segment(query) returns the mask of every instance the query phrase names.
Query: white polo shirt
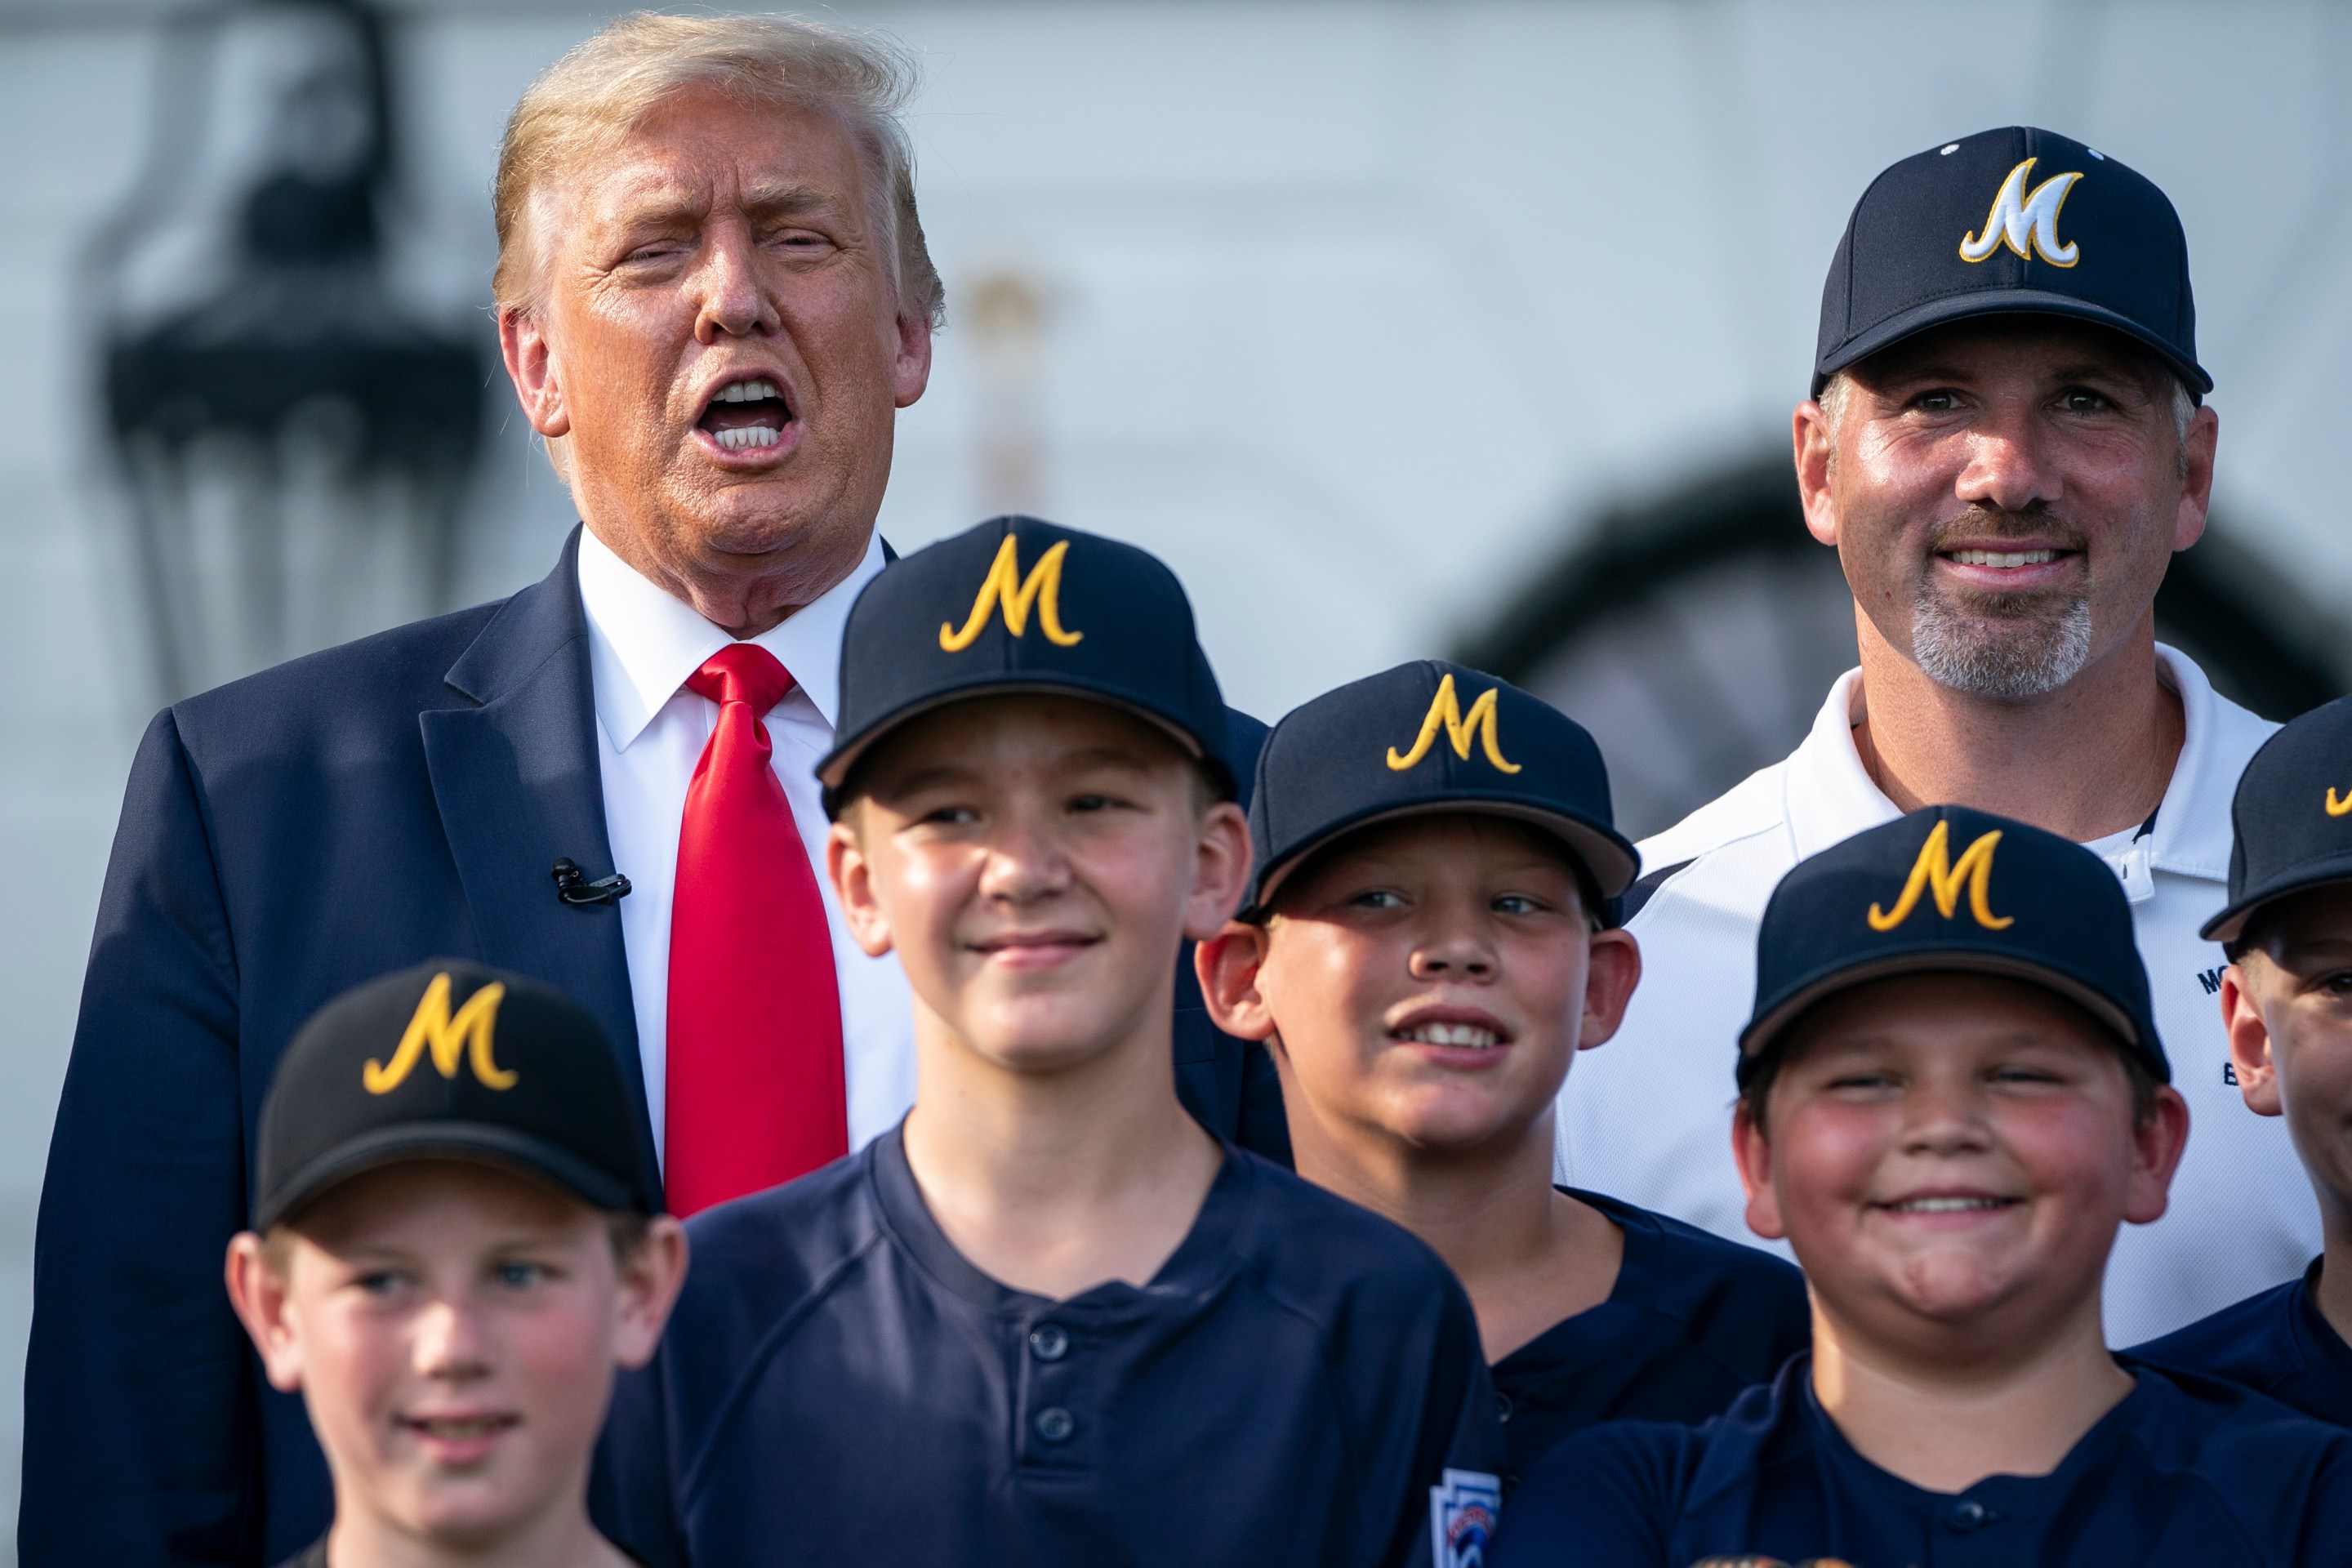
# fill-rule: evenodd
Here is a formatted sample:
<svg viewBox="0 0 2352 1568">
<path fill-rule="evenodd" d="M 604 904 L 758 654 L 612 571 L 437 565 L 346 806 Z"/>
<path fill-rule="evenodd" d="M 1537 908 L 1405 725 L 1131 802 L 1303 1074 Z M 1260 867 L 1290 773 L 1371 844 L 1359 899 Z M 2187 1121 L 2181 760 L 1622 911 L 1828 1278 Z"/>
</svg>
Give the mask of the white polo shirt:
<svg viewBox="0 0 2352 1568">
<path fill-rule="evenodd" d="M 1578 1059 L 1559 1099 L 1558 1176 L 1753 1245 L 1729 1142 L 1737 1037 L 1753 1007 L 1755 938 L 1768 895 L 1797 861 L 1901 815 L 1865 772 L 1853 739 L 1861 693 L 1858 669 L 1836 682 L 1811 732 L 1794 752 L 1640 846 L 1645 877 L 1673 868 L 1629 921 L 1642 946 L 1645 970 L 1620 1035 Z M 2232 1082 L 2216 994 L 2224 954 L 2196 931 L 2223 903 L 2231 842 L 2230 803 L 2242 766 L 2276 726 L 2221 697 L 2187 657 L 2158 645 L 2158 670 L 2181 699 L 2187 731 L 2176 769 L 2150 829 L 2093 843 L 2125 884 L 2150 983 L 2157 1026 L 2191 1114 L 2191 1133 L 2165 1216 L 2148 1226 L 2125 1226 L 2110 1259 L 2105 1306 L 2110 1343 L 2134 1345 L 2299 1274 L 2322 1247 L 2316 1205 L 2281 1121 L 2253 1114 Z"/>
</svg>

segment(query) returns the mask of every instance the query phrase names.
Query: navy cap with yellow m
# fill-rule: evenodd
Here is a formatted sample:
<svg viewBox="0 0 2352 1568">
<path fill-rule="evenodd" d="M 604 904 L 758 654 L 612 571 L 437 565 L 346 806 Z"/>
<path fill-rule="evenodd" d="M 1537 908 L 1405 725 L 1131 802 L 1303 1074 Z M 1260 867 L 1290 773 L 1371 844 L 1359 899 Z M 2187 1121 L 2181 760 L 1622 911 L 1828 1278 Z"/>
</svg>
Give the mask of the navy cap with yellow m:
<svg viewBox="0 0 2352 1568">
<path fill-rule="evenodd" d="M 836 746 L 818 765 L 827 811 L 838 813 L 849 771 L 875 742 L 911 719 L 952 702 L 1006 692 L 1047 691 L 1101 700 L 1167 731 L 1228 795 L 1237 793 L 1228 761 L 1229 721 L 1214 676 L 1198 643 L 1190 601 L 1171 571 L 1148 552 L 1104 537 L 1022 516 L 999 517 L 895 561 L 861 591 L 844 628 Z"/>
<path fill-rule="evenodd" d="M 500 1165 L 565 1192 L 597 1210 L 659 1213 L 662 1200 L 640 1154 L 634 1101 L 613 1048 L 590 1014 L 561 992 L 523 977 L 456 959 L 439 959 L 366 983 L 334 998 L 306 1021 L 279 1058 L 260 1112 L 253 1224 L 263 1231 L 293 1216 L 331 1188 L 366 1171 L 414 1159 L 455 1159 Z"/>
<path fill-rule="evenodd" d="M 1741 1035 L 1738 1082 L 1745 1089 L 1790 1026 L 1806 1011 L 1841 991 L 1895 975 L 1928 972 L 1964 972 L 2006 976 L 2042 986 L 2077 1005 L 2107 1028 L 2159 1083 L 2170 1080 L 2168 1065 L 2153 1020 L 2149 990 L 2125 891 L 2108 865 L 2083 847 L 2021 822 L 1958 806 L 1930 806 L 1854 836 L 1798 864 L 1780 880 L 1768 902 L 1758 934 L 1755 1009 Z"/>
<path fill-rule="evenodd" d="M 1442 661 L 1422 659 L 1341 687 L 1300 706 L 1276 724 L 1260 753 L 1250 810 L 1256 860 L 1245 918 L 1266 913 L 1282 882 L 1315 851 L 1360 828 L 1409 816 L 1465 812 L 1520 819 L 1560 839 L 1587 874 L 1595 918 L 1633 880 L 1639 856 L 1614 826 L 1605 764 L 1590 733 L 1542 700 L 1485 672 Z"/>
</svg>

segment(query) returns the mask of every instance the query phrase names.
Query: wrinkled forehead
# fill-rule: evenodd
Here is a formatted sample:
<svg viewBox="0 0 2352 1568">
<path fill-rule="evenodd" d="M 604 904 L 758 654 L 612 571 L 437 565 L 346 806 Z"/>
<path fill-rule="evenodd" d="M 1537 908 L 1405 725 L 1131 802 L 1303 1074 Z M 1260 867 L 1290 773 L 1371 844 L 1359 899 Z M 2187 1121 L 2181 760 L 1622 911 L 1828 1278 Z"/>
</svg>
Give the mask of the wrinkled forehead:
<svg viewBox="0 0 2352 1568">
<path fill-rule="evenodd" d="M 2093 323 L 2050 314 L 2019 312 L 1971 318 L 1938 326 L 1901 340 L 1853 366 L 1849 373 L 1865 385 L 1923 375 L 1962 380 L 2022 374 L 2051 380 L 2092 375 L 2116 377 L 2139 385 L 2151 395 L 2168 394 L 2177 376 L 2157 354 L 2124 333 Z"/>
<path fill-rule="evenodd" d="M 701 216 L 724 209 L 761 217 L 824 213 L 853 225 L 862 214 L 866 172 L 859 148 L 845 118 L 827 106 L 803 100 L 747 97 L 699 86 L 670 95 L 627 122 L 586 130 L 534 195 L 543 212 L 569 225 L 605 226 Z"/>
</svg>

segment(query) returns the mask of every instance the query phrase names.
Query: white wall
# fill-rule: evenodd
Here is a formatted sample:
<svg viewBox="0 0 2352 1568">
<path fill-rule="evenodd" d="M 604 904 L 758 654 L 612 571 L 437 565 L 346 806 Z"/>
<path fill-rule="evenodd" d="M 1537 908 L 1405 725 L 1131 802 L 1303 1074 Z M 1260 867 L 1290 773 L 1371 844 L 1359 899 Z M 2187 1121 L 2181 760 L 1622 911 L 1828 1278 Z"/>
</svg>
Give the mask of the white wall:
<svg viewBox="0 0 2352 1568">
<path fill-rule="evenodd" d="M 1652 493 L 1779 443 L 1809 368 L 1821 275 L 1853 198 L 1884 163 L 1954 135 L 2025 118 L 2081 136 L 2158 180 L 2187 221 L 2222 426 L 2222 505 L 2315 594 L 2352 611 L 2352 546 L 2338 509 L 2352 365 L 2352 8 L 2325 4 L 1168 4 L 842 5 L 842 16 L 888 26 L 924 54 L 929 83 L 914 114 L 925 216 L 951 299 L 991 273 L 1026 279 L 1047 306 L 1027 421 L 1048 516 L 1137 539 L 1181 570 L 1232 698 L 1268 717 L 1335 681 L 1448 647 L 1609 500 Z M 143 708 L 92 451 L 67 270 L 76 240 L 127 182 L 143 133 L 153 5 L 0 0 L 0 1368 L 21 1357 L 32 1213 L 115 805 Z M 449 2 L 402 7 L 418 202 L 457 275 L 488 276 L 488 176 L 501 118 L 530 75 L 607 14 L 593 6 Z M 992 371 L 968 322 L 942 337 L 932 393 L 907 416 L 884 529 L 903 548 L 974 521 L 985 500 L 978 390 Z M 494 453 L 470 580 L 486 595 L 538 574 L 569 521 L 562 498 L 509 419 Z M 0 1396 L 0 1502 L 14 1500 L 16 1400 Z"/>
</svg>

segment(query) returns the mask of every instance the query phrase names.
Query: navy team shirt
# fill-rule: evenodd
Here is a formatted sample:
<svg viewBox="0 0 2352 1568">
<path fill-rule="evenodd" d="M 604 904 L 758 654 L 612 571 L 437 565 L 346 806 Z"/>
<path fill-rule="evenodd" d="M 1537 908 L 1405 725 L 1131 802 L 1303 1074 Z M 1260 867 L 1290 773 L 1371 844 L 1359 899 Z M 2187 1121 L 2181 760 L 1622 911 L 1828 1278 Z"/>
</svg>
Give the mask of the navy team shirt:
<svg viewBox="0 0 2352 1568">
<path fill-rule="evenodd" d="M 1561 1192 L 1604 1213 L 1622 1232 L 1623 1256 L 1617 1279 L 1606 1301 L 1560 1321 L 1490 1368 L 1507 1446 L 1506 1492 L 1562 1438 L 1589 1426 L 1617 1419 L 1698 1423 L 1723 1412 L 1745 1387 L 1769 1382 L 1790 1356 L 1810 1346 L 1810 1309 L 1802 1274 L 1774 1256 L 1601 1194 L 1562 1187 Z"/>
<path fill-rule="evenodd" d="M 2127 1353 L 2160 1367 L 2207 1375 L 2242 1384 L 2314 1417 L 2340 1426 L 2352 1426 L 2352 1350 L 2318 1310 L 2314 1295 L 2324 1259 L 2315 1259 L 2302 1278 L 2248 1299 Z"/>
<path fill-rule="evenodd" d="M 1926 1490 L 1881 1469 L 1857 1455 L 1812 1397 L 1810 1353 L 1792 1360 L 1772 1384 L 1747 1391 L 1726 1415 L 1699 1427 L 1634 1422 L 1596 1428 L 1565 1441 L 1529 1475 L 1509 1505 L 1487 1568 L 1576 1563 L 1580 1568 L 1685 1568 L 1707 1557 L 1834 1558 L 1862 1568 L 2339 1568 L 2352 1562 L 2352 1436 L 2235 1385 L 2133 1367 L 2137 1385 L 2044 1477 L 1992 1476 L 1955 1495 Z"/>
<path fill-rule="evenodd" d="M 659 1357 L 620 1384 L 600 1458 L 596 1514 L 610 1537 L 658 1568 L 861 1563 L 1191 1565 L 1369 1568 L 1375 1564 L 1475 1564 L 1498 1510 L 1501 1436 L 1469 1301 L 1437 1256 L 1401 1228 L 1231 1146 L 1190 1233 L 1147 1286 L 1108 1283 L 1060 1302 L 1014 1290 L 982 1274 L 952 1247 L 929 1216 L 896 1131 L 799 1181 L 708 1210 L 689 1223 L 693 1264 Z"/>
</svg>

